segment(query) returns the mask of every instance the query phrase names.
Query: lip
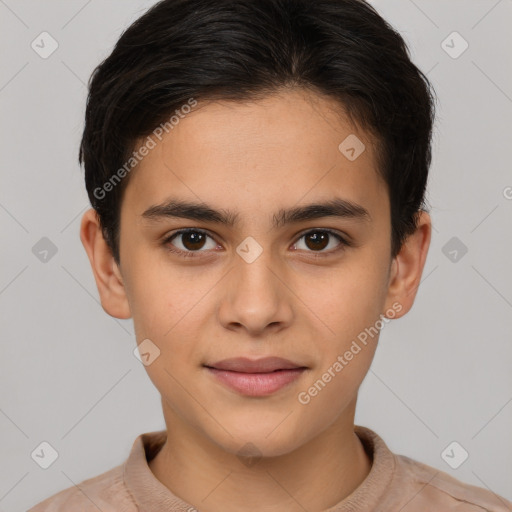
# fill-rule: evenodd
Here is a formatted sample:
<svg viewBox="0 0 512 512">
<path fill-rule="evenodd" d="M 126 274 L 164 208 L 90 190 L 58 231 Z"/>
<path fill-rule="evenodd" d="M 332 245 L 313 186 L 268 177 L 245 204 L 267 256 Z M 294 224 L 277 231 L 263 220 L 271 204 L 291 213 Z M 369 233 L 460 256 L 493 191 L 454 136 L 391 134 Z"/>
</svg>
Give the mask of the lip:
<svg viewBox="0 0 512 512">
<path fill-rule="evenodd" d="M 301 376 L 307 368 L 282 358 L 274 357 L 268 357 L 263 359 L 253 360 L 246 358 L 238 358 L 228 359 L 209 365 L 204 365 L 211 375 L 225 385 L 241 394 L 248 396 L 268 396 L 289 385 Z"/>
<path fill-rule="evenodd" d="M 226 359 L 204 366 L 220 370 L 248 373 L 266 373 L 278 370 L 287 370 L 301 368 L 305 368 L 305 366 L 280 357 L 268 357 L 257 359 L 252 359 L 244 357 L 239 357 L 235 358 Z"/>
</svg>

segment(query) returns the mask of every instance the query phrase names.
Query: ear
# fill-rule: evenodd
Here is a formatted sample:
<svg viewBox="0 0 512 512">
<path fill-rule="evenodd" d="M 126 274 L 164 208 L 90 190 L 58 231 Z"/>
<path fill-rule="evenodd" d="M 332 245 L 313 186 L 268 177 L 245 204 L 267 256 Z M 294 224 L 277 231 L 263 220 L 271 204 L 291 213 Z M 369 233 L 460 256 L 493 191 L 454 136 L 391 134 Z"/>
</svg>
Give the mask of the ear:
<svg viewBox="0 0 512 512">
<path fill-rule="evenodd" d="M 399 318 L 407 313 L 413 305 L 420 282 L 430 243 L 432 229 L 430 216 L 426 211 L 421 211 L 419 215 L 417 230 L 406 239 L 400 251 L 392 262 L 388 287 L 388 293 L 385 305 L 387 310 L 392 309 L 397 313 L 391 318 Z M 397 303 L 401 305 L 401 310 L 397 307 L 393 308 L 392 305 Z"/>
<path fill-rule="evenodd" d="M 98 216 L 94 209 L 89 209 L 84 214 L 81 221 L 80 236 L 83 245 L 86 251 L 91 265 L 103 308 L 108 314 L 114 317 L 122 319 L 130 318 L 131 314 L 121 273 L 109 247 L 104 238 Z"/>
</svg>

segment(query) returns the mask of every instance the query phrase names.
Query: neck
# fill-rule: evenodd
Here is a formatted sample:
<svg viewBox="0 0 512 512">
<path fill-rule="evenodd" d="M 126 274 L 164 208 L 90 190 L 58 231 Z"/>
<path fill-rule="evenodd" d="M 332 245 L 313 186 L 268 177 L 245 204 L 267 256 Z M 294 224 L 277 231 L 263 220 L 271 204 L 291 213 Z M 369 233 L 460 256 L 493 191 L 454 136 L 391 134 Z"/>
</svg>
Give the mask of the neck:
<svg viewBox="0 0 512 512">
<path fill-rule="evenodd" d="M 236 454 L 228 453 L 197 430 L 183 423 L 178 415 L 163 403 L 167 429 L 167 440 L 154 459 L 149 462 L 149 467 L 157 479 L 177 496 L 204 512 L 218 511 L 233 512 L 246 509 L 249 502 L 252 510 L 303 512 L 305 510 L 322 510 L 332 507 L 348 496 L 363 482 L 371 469 L 371 462 L 354 430 L 355 399 L 347 412 L 320 434 L 295 450 L 280 456 L 241 461 Z"/>
</svg>

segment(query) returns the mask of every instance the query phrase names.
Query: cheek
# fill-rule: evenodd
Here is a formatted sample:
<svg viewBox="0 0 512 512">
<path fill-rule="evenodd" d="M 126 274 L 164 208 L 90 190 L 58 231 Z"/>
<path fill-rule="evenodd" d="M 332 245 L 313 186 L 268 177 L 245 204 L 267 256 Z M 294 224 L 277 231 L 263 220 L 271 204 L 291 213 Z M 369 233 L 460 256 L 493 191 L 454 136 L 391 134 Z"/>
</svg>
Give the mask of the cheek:
<svg viewBox="0 0 512 512">
<path fill-rule="evenodd" d="M 378 330 L 381 309 L 384 303 L 384 297 L 381 292 L 382 282 L 381 272 L 375 268 L 361 267 L 338 277 L 329 289 L 329 293 L 317 297 L 321 321 L 330 328 L 321 327 L 325 335 L 319 335 L 316 339 L 316 350 L 320 357 L 318 366 L 307 383 L 307 387 L 301 390 L 304 395 L 297 397 L 298 402 L 307 409 L 309 418 L 315 423 L 317 416 L 325 422 L 334 421 L 341 410 L 345 409 L 355 397 L 361 383 L 368 371 L 374 356 L 380 331 Z"/>
<path fill-rule="evenodd" d="M 375 351 L 375 343 L 364 345 L 359 342 L 351 342 L 342 347 L 338 352 L 332 353 L 330 357 L 325 358 L 324 365 L 316 370 L 314 374 L 304 388 L 300 390 L 296 398 L 298 408 L 304 423 L 313 432 L 324 430 L 337 420 L 342 412 L 347 410 L 351 403 L 355 401 L 360 386 L 370 367 Z"/>
<path fill-rule="evenodd" d="M 184 317 L 194 301 L 196 293 L 194 283 L 186 282 L 184 277 L 170 271 L 169 266 L 156 259 L 150 254 L 139 254 L 135 252 L 131 261 L 127 263 L 127 274 L 129 278 L 125 283 L 126 290 L 132 314 L 137 340 L 145 338 L 161 338 L 168 333 L 179 320 Z"/>
<path fill-rule="evenodd" d="M 323 325 L 322 330 L 330 344 L 336 339 L 337 349 L 341 349 L 367 327 L 374 325 L 379 318 L 386 297 L 385 274 L 383 270 L 369 264 L 349 267 L 334 272 L 329 281 L 328 285 L 317 291 L 308 301 L 314 311 Z"/>
<path fill-rule="evenodd" d="M 182 392 L 180 384 L 183 384 L 191 379 L 194 372 L 200 371 L 199 363 L 193 345 L 187 340 L 175 335 L 174 336 L 172 331 L 168 335 L 152 339 L 159 350 L 159 355 L 150 365 L 146 366 L 146 370 L 155 387 L 166 396 L 170 397 L 174 395 L 179 396 Z"/>
</svg>

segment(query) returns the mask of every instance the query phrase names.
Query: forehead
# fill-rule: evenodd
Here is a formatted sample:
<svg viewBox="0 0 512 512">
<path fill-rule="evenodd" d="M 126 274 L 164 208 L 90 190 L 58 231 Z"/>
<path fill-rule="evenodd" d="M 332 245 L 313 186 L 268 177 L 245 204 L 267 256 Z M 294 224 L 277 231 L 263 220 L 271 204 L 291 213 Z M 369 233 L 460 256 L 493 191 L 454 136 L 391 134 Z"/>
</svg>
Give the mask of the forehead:
<svg viewBox="0 0 512 512">
<path fill-rule="evenodd" d="M 297 204 L 342 197 L 359 204 L 365 204 L 368 210 L 387 208 L 386 188 L 376 168 L 376 152 L 372 138 L 346 120 L 337 102 L 300 90 L 279 93 L 253 102 L 220 101 L 200 103 L 187 114 L 180 116 L 178 122 L 159 139 L 154 138 L 156 145 L 137 165 L 130 178 L 123 201 L 130 204 L 130 210 L 140 215 L 152 205 L 162 203 L 170 196 L 206 203 L 217 207 L 254 215 L 254 211 L 272 210 Z"/>
</svg>

